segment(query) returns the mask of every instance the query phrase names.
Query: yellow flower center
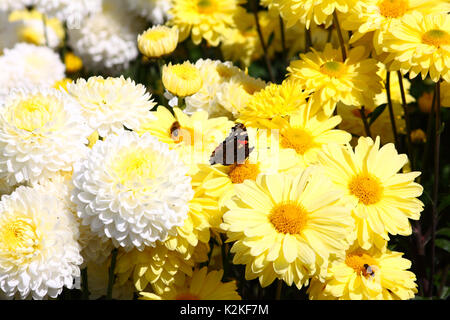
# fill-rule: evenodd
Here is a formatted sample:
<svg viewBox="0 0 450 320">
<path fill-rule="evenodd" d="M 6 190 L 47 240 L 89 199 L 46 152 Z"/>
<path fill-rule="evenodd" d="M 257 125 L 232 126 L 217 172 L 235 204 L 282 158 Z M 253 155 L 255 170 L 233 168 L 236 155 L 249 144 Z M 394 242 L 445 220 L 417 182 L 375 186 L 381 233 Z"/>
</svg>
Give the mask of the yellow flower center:
<svg viewBox="0 0 450 320">
<path fill-rule="evenodd" d="M 45 98 L 41 96 L 37 95 L 38 96 L 33 96 L 25 100 L 19 102 L 11 111 L 10 117 L 14 124 L 17 128 L 31 132 L 37 129 L 43 128 L 44 126 L 54 118 L 54 112 L 55 112 L 53 103 L 58 104 L 59 102 L 55 101 L 51 101 L 54 99 L 49 98 Z"/>
<path fill-rule="evenodd" d="M 197 11 L 203 14 L 208 14 L 212 13 L 217 10 L 216 9 L 217 5 L 215 1 L 213 0 L 198 0 L 197 3 Z"/>
<path fill-rule="evenodd" d="M 31 27 L 23 27 L 18 30 L 18 34 L 19 38 L 20 39 L 25 42 L 30 43 L 37 45 L 40 45 L 42 40 L 43 35 L 35 29 Z"/>
<path fill-rule="evenodd" d="M 178 121 L 175 121 L 172 125 L 169 131 L 170 135 L 170 136 L 175 143 L 179 143 L 183 142 L 187 145 L 189 145 L 193 146 L 194 144 L 194 129 L 181 127 Z"/>
<path fill-rule="evenodd" d="M 307 220 L 307 212 L 301 205 L 293 203 L 281 203 L 273 208 L 269 216 L 269 220 L 273 225 L 278 232 L 285 234 L 300 234 L 306 224 Z"/>
<path fill-rule="evenodd" d="M 364 203 L 365 205 L 369 205 L 374 204 L 380 201 L 383 191 L 383 187 L 379 179 L 371 175 L 367 174 L 358 174 L 350 181 L 349 186 L 350 193 L 358 198 L 360 202 Z"/>
<path fill-rule="evenodd" d="M 143 150 L 126 150 L 126 151 L 117 156 L 118 161 L 114 161 L 113 170 L 117 176 L 120 183 L 133 190 L 140 186 L 135 183 L 141 182 L 145 187 L 145 180 L 150 179 L 155 179 L 158 171 L 156 167 L 157 165 L 151 152 L 146 152 Z"/>
<path fill-rule="evenodd" d="M 248 162 L 248 160 L 243 164 L 234 164 L 230 166 L 230 171 L 228 174 L 233 184 L 238 184 L 242 183 L 247 179 L 251 180 L 255 180 L 259 173 L 259 168 L 258 164 L 252 164 Z"/>
<path fill-rule="evenodd" d="M 16 219 L 7 223 L 0 227 L 0 251 L 3 251 L 4 257 L 7 257 L 11 259 L 21 259 L 34 253 L 38 249 L 39 243 L 39 238 L 32 220 L 28 218 L 16 218 Z"/>
<path fill-rule="evenodd" d="M 166 37 L 167 36 L 167 32 L 160 30 L 150 30 L 152 31 L 145 32 L 143 35 L 144 40 L 151 41 L 157 41 L 162 39 Z"/>
<path fill-rule="evenodd" d="M 422 38 L 422 42 L 426 44 L 438 47 L 442 45 L 450 45 L 450 34 L 445 31 L 438 29 L 432 29 L 423 34 Z"/>
<path fill-rule="evenodd" d="M 175 65 L 173 66 L 172 67 L 172 72 L 179 78 L 186 81 L 197 80 L 200 76 L 198 69 L 191 65 Z"/>
<path fill-rule="evenodd" d="M 375 267 L 379 266 L 378 265 L 376 260 L 367 254 L 362 252 L 358 252 L 356 253 L 348 254 L 346 257 L 345 263 L 350 267 L 354 269 L 357 274 L 362 275 L 366 277 L 371 276 L 371 271 L 374 272 Z"/>
<path fill-rule="evenodd" d="M 317 146 L 312 135 L 308 132 L 302 129 L 298 128 L 292 128 L 282 133 L 281 139 L 280 143 L 283 148 L 290 148 L 295 150 L 299 154 L 303 155 L 310 149 Z"/>
<path fill-rule="evenodd" d="M 180 293 L 176 295 L 175 300 L 200 300 L 200 298 L 192 293 L 187 292 L 185 293 Z"/>
<path fill-rule="evenodd" d="M 401 17 L 405 14 L 409 7 L 408 4 L 408 0 L 384 0 L 379 4 L 380 14 L 388 18 L 396 18 Z"/>
<path fill-rule="evenodd" d="M 67 72 L 72 73 L 76 72 L 82 69 L 83 65 L 81 58 L 70 52 L 65 55 L 64 60 L 66 67 Z"/>
<path fill-rule="evenodd" d="M 345 70 L 345 64 L 341 62 L 335 61 L 329 61 L 325 63 L 320 67 L 320 72 L 331 77 L 339 78 L 344 72 Z"/>
</svg>

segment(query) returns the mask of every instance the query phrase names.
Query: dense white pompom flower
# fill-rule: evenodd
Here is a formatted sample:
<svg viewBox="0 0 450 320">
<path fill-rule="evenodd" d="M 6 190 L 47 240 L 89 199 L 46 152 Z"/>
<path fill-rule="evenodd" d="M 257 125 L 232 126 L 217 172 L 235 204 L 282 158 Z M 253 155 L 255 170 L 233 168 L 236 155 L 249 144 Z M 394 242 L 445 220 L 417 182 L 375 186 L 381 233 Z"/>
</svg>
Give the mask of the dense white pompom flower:
<svg viewBox="0 0 450 320">
<path fill-rule="evenodd" d="M 152 22 L 155 26 L 156 25 L 164 24 L 168 17 L 168 12 L 171 7 L 171 1 L 163 0 L 127 0 L 129 5 L 130 9 L 136 12 L 141 16 Z"/>
<path fill-rule="evenodd" d="M 92 232 L 89 226 L 82 225 L 80 220 L 77 215 L 77 208 L 75 203 L 71 201 L 71 194 L 73 190 L 72 173 L 60 173 L 48 179 L 42 180 L 31 184 L 32 187 L 43 190 L 48 194 L 58 199 L 63 205 L 66 211 L 72 213 L 76 221 L 74 226 L 77 230 L 73 231 L 79 233 L 78 241 L 81 247 L 81 254 L 83 258 L 83 264 L 79 267 L 83 268 L 90 262 L 94 262 L 98 264 L 104 263 L 109 256 L 114 247 L 110 239 L 101 238 L 96 234 Z"/>
<path fill-rule="evenodd" d="M 25 43 L 17 43 L 13 48 L 4 50 L 4 55 L 0 57 L 1 60 L 0 65 L 9 65 L 7 72 L 11 83 L 9 86 L 13 88 L 30 88 L 39 86 L 42 87 L 52 87 L 56 81 L 62 80 L 65 76 L 65 66 L 58 55 L 51 48 Z"/>
<path fill-rule="evenodd" d="M 36 89 L 34 90 L 22 90 L 11 93 L 0 107 L 0 179 L 5 179 L 10 186 L 21 183 L 33 182 L 51 177 L 60 171 L 71 172 L 73 163 L 86 156 L 89 131 L 84 119 L 79 112 L 79 104 L 66 94 L 55 89 Z"/>
<path fill-rule="evenodd" d="M 31 297 L 35 299 L 42 299 L 48 297 L 54 298 L 60 294 L 64 286 L 70 289 L 74 288 L 76 283 L 79 283 L 80 271 L 79 267 L 83 260 L 80 254 L 80 247 L 77 241 L 77 235 L 74 231 L 75 219 L 72 214 L 65 209 L 63 204 L 54 197 L 48 195 L 42 190 L 21 186 L 14 191 L 10 196 L 3 196 L 0 202 L 0 292 L 10 299 L 15 297 L 23 299 Z"/>
<path fill-rule="evenodd" d="M 38 0 L 0 0 L 0 11 L 9 11 L 25 9 L 28 6 L 34 5 Z"/>
<path fill-rule="evenodd" d="M 140 19 L 124 8 L 121 0 L 104 0 L 103 9 L 99 12 L 89 16 L 83 22 L 78 28 L 70 29 L 68 31 L 69 44 L 77 56 L 81 57 L 85 66 L 90 70 L 107 72 L 111 74 L 116 74 L 129 66 L 129 62 L 135 59 L 139 53 L 136 40 L 138 35 L 145 27 L 143 23 Z"/>
<path fill-rule="evenodd" d="M 36 6 L 38 10 L 50 17 L 55 17 L 62 21 L 66 21 L 69 27 L 79 27 L 82 23 L 84 18 L 90 14 L 101 11 L 102 1 L 103 0 L 37 0 Z"/>
<path fill-rule="evenodd" d="M 143 250 L 145 246 L 154 246 L 157 240 L 164 241 L 168 235 L 175 235 L 177 229 L 173 227 L 183 225 L 189 209 L 188 203 L 193 198 L 193 191 L 190 183 L 191 179 L 187 174 L 189 168 L 180 160 L 177 153 L 148 133 L 141 136 L 134 132 L 125 131 L 118 135 L 109 135 L 105 141 L 98 141 L 90 151 L 87 159 L 74 164 L 73 182 L 75 186 L 71 200 L 77 204 L 77 214 L 82 220 L 82 225 L 90 225 L 92 231 L 103 237 L 111 238 L 116 247 L 123 247 L 128 251 L 135 247 L 139 250 Z"/>
<path fill-rule="evenodd" d="M 150 111 L 156 104 L 151 98 L 151 94 L 147 92 L 146 87 L 141 84 L 136 84 L 131 78 L 126 79 L 122 76 L 119 78 L 114 78 L 92 77 L 87 80 L 83 79 L 79 79 L 74 83 L 67 84 L 67 89 L 70 95 L 76 99 L 81 106 L 82 114 L 88 122 L 89 126 L 102 137 L 106 137 L 110 133 L 118 133 L 122 131 L 124 126 L 129 129 L 134 130 L 138 129 L 143 120 L 152 120 L 153 116 Z"/>
</svg>

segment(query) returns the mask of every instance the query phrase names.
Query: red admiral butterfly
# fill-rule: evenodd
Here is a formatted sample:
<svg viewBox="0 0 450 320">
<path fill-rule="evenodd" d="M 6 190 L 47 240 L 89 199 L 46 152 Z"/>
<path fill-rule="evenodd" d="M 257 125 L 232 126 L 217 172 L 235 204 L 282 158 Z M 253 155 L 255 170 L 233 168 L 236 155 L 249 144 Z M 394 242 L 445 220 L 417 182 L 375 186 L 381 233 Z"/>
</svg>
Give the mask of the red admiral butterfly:
<svg viewBox="0 0 450 320">
<path fill-rule="evenodd" d="M 249 140 L 247 130 L 244 124 L 238 123 L 230 130 L 232 130 L 228 137 L 212 152 L 210 159 L 210 164 L 213 165 L 217 163 L 228 166 L 234 164 L 243 164 L 246 160 L 254 148 L 249 148 Z"/>
</svg>

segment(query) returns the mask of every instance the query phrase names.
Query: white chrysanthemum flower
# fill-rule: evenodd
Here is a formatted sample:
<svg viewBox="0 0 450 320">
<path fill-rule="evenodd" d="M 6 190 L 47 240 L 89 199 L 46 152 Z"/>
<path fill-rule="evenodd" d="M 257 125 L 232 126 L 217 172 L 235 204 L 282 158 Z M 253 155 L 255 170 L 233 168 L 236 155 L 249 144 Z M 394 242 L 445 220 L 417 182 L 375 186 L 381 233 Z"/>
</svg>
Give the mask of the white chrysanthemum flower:
<svg viewBox="0 0 450 320">
<path fill-rule="evenodd" d="M 67 21 L 68 27 L 76 27 L 80 26 L 84 18 L 90 14 L 101 11 L 102 0 L 37 0 L 36 6 L 38 10 L 44 13 L 50 17 L 55 17 L 62 21 Z"/>
<path fill-rule="evenodd" d="M 97 142 L 91 150 L 87 159 L 74 165 L 73 182 L 75 186 L 71 200 L 77 204 L 77 214 L 82 220 L 82 225 L 90 225 L 92 231 L 102 237 L 111 238 L 116 247 L 123 247 L 129 251 L 135 247 L 142 251 L 145 246 L 154 246 L 157 240 L 164 241 L 168 235 L 176 234 L 175 226 L 181 226 L 186 218 L 189 209 L 188 202 L 192 199 L 193 195 L 190 178 L 187 174 L 189 168 L 183 164 L 175 151 L 169 149 L 168 145 L 159 141 L 147 132 L 140 137 L 134 132 L 125 131 L 119 135 L 110 135 L 106 140 Z"/>
<path fill-rule="evenodd" d="M 186 108 L 184 111 L 188 114 L 192 114 L 198 111 L 206 111 L 211 117 L 226 116 L 231 117 L 231 112 L 223 108 L 220 104 L 217 98 L 217 94 L 220 90 L 221 86 L 229 81 L 233 77 L 241 74 L 244 75 L 243 71 L 237 67 L 233 66 L 232 62 L 223 62 L 219 60 L 199 59 L 195 64 L 195 66 L 200 72 L 203 83 L 202 87 L 198 92 L 191 96 L 185 98 Z"/>
<path fill-rule="evenodd" d="M 165 0 L 128 0 L 129 8 L 137 13 L 141 16 L 152 22 L 155 25 L 163 24 L 169 16 L 168 12 L 171 7 L 171 1 Z"/>
<path fill-rule="evenodd" d="M 51 48 L 24 43 L 18 43 L 11 49 L 5 49 L 4 54 L 0 59 L 4 61 L 0 63 L 9 65 L 9 77 L 11 82 L 10 87 L 15 88 L 28 88 L 40 86 L 51 88 L 55 82 L 61 80 L 65 77 L 65 66 L 58 55 Z"/>
<path fill-rule="evenodd" d="M 54 298 L 60 294 L 64 286 L 70 289 L 74 288 L 75 281 L 79 281 L 80 273 L 79 265 L 83 262 L 80 253 L 80 248 L 73 230 L 73 226 L 76 222 L 72 214 L 66 210 L 60 201 L 37 189 L 21 186 L 14 191 L 10 196 L 3 196 L 0 203 L 0 292 L 4 293 L 7 298 L 19 298 L 24 299 L 30 296 L 35 299 L 42 299 L 48 296 Z"/>
<path fill-rule="evenodd" d="M 98 262 L 93 261 L 87 265 L 88 284 L 88 288 L 90 293 L 89 299 L 94 300 L 98 299 L 106 295 L 107 292 L 110 261 Z M 112 291 L 112 298 L 115 300 L 132 300 L 135 288 L 131 278 L 122 284 L 115 280 Z"/>
<path fill-rule="evenodd" d="M 83 263 L 80 268 L 84 268 L 88 263 L 92 261 L 99 264 L 104 262 L 109 256 L 114 247 L 111 240 L 99 237 L 98 235 L 92 232 L 89 226 L 82 225 L 80 220 L 77 215 L 77 207 L 75 203 L 71 201 L 71 194 L 73 190 L 72 175 L 71 173 L 61 173 L 50 178 L 31 185 L 35 188 L 40 188 L 60 201 L 65 208 L 65 210 L 72 213 L 76 220 L 74 233 L 79 233 L 78 240 L 81 247 L 81 254 L 83 258 Z"/>
<path fill-rule="evenodd" d="M 134 130 L 138 129 L 142 121 L 147 119 L 152 120 L 153 116 L 150 112 L 156 104 L 151 98 L 151 94 L 147 92 L 146 87 L 141 84 L 136 84 L 131 78 L 126 79 L 122 76 L 118 78 L 109 77 L 105 79 L 102 77 L 92 77 L 87 80 L 83 79 L 79 79 L 74 83 L 69 83 L 67 86 L 68 93 L 75 98 L 81 106 L 81 110 L 82 114 L 88 122 L 88 125 L 102 137 L 106 137 L 110 133 L 120 133 L 124 126 L 129 129 Z"/>
<path fill-rule="evenodd" d="M 7 97 L 0 109 L 0 178 L 4 178 L 9 185 L 27 182 L 33 182 L 51 177 L 60 171 L 67 172 L 72 171 L 72 164 L 85 156 L 88 149 L 86 145 L 88 142 L 87 137 L 89 130 L 79 112 L 79 104 L 67 95 L 54 89 L 37 89 L 32 91 L 20 90 Z"/>
<path fill-rule="evenodd" d="M 104 0 L 103 10 L 84 19 L 82 24 L 77 29 L 68 29 L 69 44 L 73 49 L 75 54 L 83 60 L 83 64 L 90 70 L 95 71 L 102 71 L 111 73 L 117 73 L 128 67 L 130 61 L 134 60 L 138 56 L 137 37 L 140 32 L 145 28 L 141 21 L 130 12 L 123 8 L 123 4 L 118 0 Z"/>
</svg>

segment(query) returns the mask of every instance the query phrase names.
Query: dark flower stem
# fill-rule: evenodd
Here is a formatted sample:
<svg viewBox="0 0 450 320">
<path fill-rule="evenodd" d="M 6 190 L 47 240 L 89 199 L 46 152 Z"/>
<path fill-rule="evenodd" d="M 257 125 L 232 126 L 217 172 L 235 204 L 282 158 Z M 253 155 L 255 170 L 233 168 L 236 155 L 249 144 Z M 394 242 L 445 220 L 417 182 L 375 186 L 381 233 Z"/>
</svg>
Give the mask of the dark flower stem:
<svg viewBox="0 0 450 320">
<path fill-rule="evenodd" d="M 435 243 L 436 233 L 436 229 L 438 214 L 438 203 L 439 183 L 440 147 L 440 123 L 441 125 L 440 112 L 441 103 L 440 98 L 440 78 L 436 84 L 436 100 L 435 107 L 436 105 L 435 114 L 435 135 L 434 158 L 434 173 L 433 196 L 432 218 L 431 235 L 431 267 L 429 285 L 429 291 L 428 296 L 432 298 L 433 292 L 433 284 L 435 269 L 435 254 L 436 248 Z"/>
<path fill-rule="evenodd" d="M 272 82 L 275 83 L 275 79 L 270 61 L 270 60 L 268 56 L 267 46 L 266 46 L 259 21 L 258 14 L 258 5 L 257 1 L 252 1 L 253 12 L 255 19 L 257 30 L 261 44 L 263 50 L 264 58 L 269 75 Z"/>
<path fill-rule="evenodd" d="M 369 124 L 367 118 L 364 105 L 359 110 L 364 127 L 365 131 L 367 137 L 371 137 L 371 133 Z"/>
<path fill-rule="evenodd" d="M 333 23 L 336 28 L 340 45 L 341 49 L 343 63 L 347 58 L 347 54 L 343 37 L 339 22 L 336 10 L 333 13 Z"/>
<path fill-rule="evenodd" d="M 279 279 L 278 280 L 277 284 L 275 300 L 281 300 L 282 291 L 283 285 L 283 280 Z"/>
<path fill-rule="evenodd" d="M 112 300 L 113 284 L 114 286 L 115 277 L 114 272 L 116 264 L 117 255 L 118 251 L 116 247 L 114 250 L 113 248 L 111 259 L 111 263 L 109 269 L 109 274 L 107 291 L 106 298 L 108 300 Z"/>
<path fill-rule="evenodd" d="M 394 139 L 394 143 L 398 146 L 398 141 L 397 130 L 396 126 L 395 117 L 393 109 L 391 94 L 390 87 L 390 77 L 391 73 L 387 70 L 386 81 L 386 86 L 385 84 L 386 89 L 387 99 L 391 124 L 392 126 L 393 135 Z"/>
<path fill-rule="evenodd" d="M 408 155 L 410 162 L 411 167 L 411 171 L 414 171 L 415 167 L 414 159 L 413 154 L 411 138 L 411 126 L 410 117 L 406 100 L 406 94 L 404 88 L 403 81 L 403 77 L 400 71 L 397 71 L 398 79 L 399 83 L 402 102 L 402 106 L 404 111 L 405 117 L 406 129 L 407 133 L 406 138 L 407 145 Z"/>
<path fill-rule="evenodd" d="M 85 300 L 89 300 L 89 294 L 88 278 L 87 267 L 81 270 L 82 282 L 82 299 Z"/>
</svg>

